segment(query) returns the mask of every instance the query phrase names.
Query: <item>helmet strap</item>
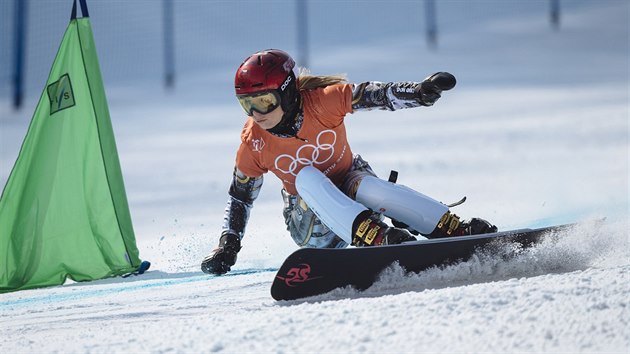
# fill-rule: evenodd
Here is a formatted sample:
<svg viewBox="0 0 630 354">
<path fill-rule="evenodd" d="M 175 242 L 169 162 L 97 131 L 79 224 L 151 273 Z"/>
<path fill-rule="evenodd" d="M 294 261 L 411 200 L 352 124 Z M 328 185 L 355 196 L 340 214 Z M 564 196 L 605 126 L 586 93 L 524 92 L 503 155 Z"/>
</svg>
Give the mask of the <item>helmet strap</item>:
<svg viewBox="0 0 630 354">
<path fill-rule="evenodd" d="M 288 106 L 288 110 L 284 110 L 284 105 L 283 107 L 284 113 L 282 118 L 280 122 L 275 126 L 267 131 L 273 134 L 281 136 L 296 136 L 299 129 L 296 124 L 298 115 L 302 112 L 302 102 L 301 95 L 297 91 L 297 96 L 294 103 Z"/>
</svg>

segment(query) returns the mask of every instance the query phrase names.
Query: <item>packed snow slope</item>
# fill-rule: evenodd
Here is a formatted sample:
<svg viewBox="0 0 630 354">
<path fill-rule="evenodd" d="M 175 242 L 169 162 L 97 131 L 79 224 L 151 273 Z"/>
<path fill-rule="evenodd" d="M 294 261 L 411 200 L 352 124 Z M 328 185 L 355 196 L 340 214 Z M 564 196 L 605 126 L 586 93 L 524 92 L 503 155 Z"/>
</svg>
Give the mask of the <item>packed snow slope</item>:
<svg viewBox="0 0 630 354">
<path fill-rule="evenodd" d="M 529 250 L 520 250 L 511 260 L 481 252 L 469 261 L 408 276 L 393 264 L 367 292 L 344 289 L 299 301 L 275 302 L 268 293 L 278 265 L 296 248 L 286 231 L 281 214 L 280 183 L 270 174 L 254 207 L 237 265 L 231 273 L 217 278 L 199 272 L 199 261 L 216 245 L 244 114 L 231 96 L 230 80 L 238 63 L 254 50 L 275 46 L 293 51 L 293 41 L 269 36 L 244 43 L 240 27 L 227 25 L 215 43 L 216 61 L 205 70 L 184 72 L 174 92 L 164 92 L 150 81 L 129 82 L 118 78 L 107 58 L 117 53 L 116 41 L 106 36 L 98 11 L 115 11 L 96 1 L 91 15 L 140 254 L 154 265 L 146 275 L 0 294 L 0 352 L 274 352 L 612 352 L 627 353 L 630 349 L 630 261 L 628 214 L 629 5 L 628 1 L 564 1 L 561 28 L 552 31 L 546 17 L 548 1 L 520 2 L 439 2 L 440 40 L 437 51 L 426 49 L 419 33 L 389 30 L 386 23 L 360 20 L 390 15 L 397 7 L 401 17 L 413 2 L 394 2 L 384 11 L 377 2 L 308 2 L 317 16 L 311 23 L 312 46 L 310 67 L 315 74 L 347 73 L 351 81 L 419 80 L 435 71 L 452 71 L 459 83 L 433 107 L 393 112 L 376 111 L 349 115 L 346 121 L 351 148 L 369 161 L 377 173 L 386 178 L 391 168 L 400 172 L 399 182 L 449 204 L 466 195 L 469 201 L 453 210 L 462 217 L 483 216 L 504 230 L 576 222 L 578 226 Z M 0 185 L 4 185 L 15 160 L 38 97 L 34 94 L 21 112 L 12 111 L 8 95 L 0 98 Z M 202 2 L 188 2 L 178 7 L 178 19 L 191 21 L 205 14 L 224 24 L 215 12 L 201 12 Z M 329 41 L 342 32 L 353 38 L 361 33 L 360 26 L 384 26 L 364 40 Z M 177 38 L 193 38 L 203 28 L 187 21 Z M 150 66 L 150 50 L 139 50 L 134 57 Z M 108 15 L 109 27 L 124 27 Z M 181 53 L 196 54 L 191 42 Z"/>
</svg>

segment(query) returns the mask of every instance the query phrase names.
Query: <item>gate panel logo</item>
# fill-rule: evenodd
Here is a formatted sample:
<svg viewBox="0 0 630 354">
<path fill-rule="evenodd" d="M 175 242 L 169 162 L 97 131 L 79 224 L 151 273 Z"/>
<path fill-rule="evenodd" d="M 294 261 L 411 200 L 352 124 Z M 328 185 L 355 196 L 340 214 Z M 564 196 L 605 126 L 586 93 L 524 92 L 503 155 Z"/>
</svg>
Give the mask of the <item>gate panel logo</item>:
<svg viewBox="0 0 630 354">
<path fill-rule="evenodd" d="M 75 105 L 75 100 L 71 83 L 70 78 L 68 74 L 64 74 L 56 81 L 47 86 L 47 91 L 50 103 L 50 114 L 53 114 L 64 109 L 69 108 Z"/>
</svg>

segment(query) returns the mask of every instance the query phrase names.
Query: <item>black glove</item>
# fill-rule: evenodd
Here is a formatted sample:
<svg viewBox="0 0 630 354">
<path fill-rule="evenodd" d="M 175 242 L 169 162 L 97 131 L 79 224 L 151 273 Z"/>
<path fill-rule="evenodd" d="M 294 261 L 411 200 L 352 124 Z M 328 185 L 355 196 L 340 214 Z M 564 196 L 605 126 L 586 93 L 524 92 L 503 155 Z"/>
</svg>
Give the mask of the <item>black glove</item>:
<svg viewBox="0 0 630 354">
<path fill-rule="evenodd" d="M 451 90 L 456 84 L 456 79 L 452 74 L 445 72 L 438 72 L 428 77 L 421 83 L 419 91 L 417 93 L 419 102 L 426 106 L 432 106 L 441 96 L 442 91 Z"/>
<path fill-rule="evenodd" d="M 240 251 L 241 247 L 240 237 L 232 232 L 224 231 L 221 236 L 218 247 L 201 262 L 201 270 L 205 273 L 219 275 L 227 273 L 236 262 L 237 258 L 237 253 Z"/>
</svg>

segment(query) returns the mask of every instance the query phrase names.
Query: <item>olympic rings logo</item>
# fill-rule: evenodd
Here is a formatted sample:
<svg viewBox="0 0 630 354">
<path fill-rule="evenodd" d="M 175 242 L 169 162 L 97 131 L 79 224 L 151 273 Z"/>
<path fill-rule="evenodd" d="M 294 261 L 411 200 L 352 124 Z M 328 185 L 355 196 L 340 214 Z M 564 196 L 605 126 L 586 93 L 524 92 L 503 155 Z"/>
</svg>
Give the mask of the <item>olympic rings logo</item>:
<svg viewBox="0 0 630 354">
<path fill-rule="evenodd" d="M 306 166 L 319 165 L 323 164 L 330 160 L 334 155 L 334 145 L 336 142 L 336 133 L 332 130 L 324 130 L 317 135 L 316 142 L 317 145 L 310 144 L 306 144 L 300 147 L 296 152 L 295 156 L 284 154 L 278 156 L 275 160 L 275 168 L 286 174 L 297 176 L 297 172 Z M 286 166 L 286 170 L 280 166 Z"/>
</svg>

